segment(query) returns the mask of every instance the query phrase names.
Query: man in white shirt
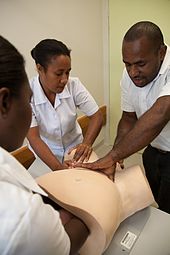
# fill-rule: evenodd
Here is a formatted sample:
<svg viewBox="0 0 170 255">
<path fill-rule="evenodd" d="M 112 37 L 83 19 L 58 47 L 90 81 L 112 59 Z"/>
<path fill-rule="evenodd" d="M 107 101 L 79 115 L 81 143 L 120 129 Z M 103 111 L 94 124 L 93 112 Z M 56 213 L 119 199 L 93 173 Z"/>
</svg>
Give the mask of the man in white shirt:
<svg viewBox="0 0 170 255">
<path fill-rule="evenodd" d="M 113 148 L 107 155 L 95 163 L 89 164 L 80 164 L 84 167 L 94 169 L 99 169 L 113 179 L 115 171 L 116 163 L 138 151 L 148 145 L 143 155 L 143 161 L 147 177 L 149 181 L 152 191 L 160 209 L 170 213 L 170 121 L 170 51 L 169 47 L 165 45 L 162 33 L 159 27 L 154 23 L 147 21 L 142 21 L 133 25 L 127 32 L 124 37 L 122 47 L 123 62 L 125 63 L 125 68 L 121 82 L 122 96 L 121 105 L 123 113 L 118 125 L 117 134 Z"/>
</svg>

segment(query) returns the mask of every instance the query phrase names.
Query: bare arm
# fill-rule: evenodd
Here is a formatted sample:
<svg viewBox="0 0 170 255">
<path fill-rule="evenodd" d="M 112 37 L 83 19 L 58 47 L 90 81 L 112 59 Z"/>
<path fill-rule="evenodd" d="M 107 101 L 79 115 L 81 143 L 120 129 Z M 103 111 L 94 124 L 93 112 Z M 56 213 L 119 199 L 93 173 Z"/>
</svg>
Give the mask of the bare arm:
<svg viewBox="0 0 170 255">
<path fill-rule="evenodd" d="M 27 137 L 31 146 L 39 158 L 46 164 L 54 171 L 55 170 L 67 168 L 67 166 L 63 164 L 61 164 L 54 154 L 52 152 L 50 149 L 44 142 L 41 138 L 39 132 L 38 126 L 32 128 L 30 128 Z"/>
<path fill-rule="evenodd" d="M 66 210 L 62 208 L 52 200 L 48 197 L 46 197 L 42 196 L 43 201 L 47 204 L 50 204 L 54 209 L 59 211 L 60 217 L 63 225 L 70 239 L 71 244 L 70 255 L 76 255 L 77 253 L 80 249 L 82 245 L 83 245 L 89 234 L 89 231 L 85 224 L 78 218 Z"/>
<path fill-rule="evenodd" d="M 170 119 L 170 96 L 165 96 L 159 98 L 155 103 L 147 112 L 143 114 L 135 124 L 133 128 L 125 135 L 123 139 L 120 140 L 106 156 L 93 163 L 85 163 L 80 166 L 95 170 L 100 170 L 110 176 L 112 172 L 114 179 L 115 167 L 115 163 L 129 156 L 143 148 L 149 144 L 161 131 L 165 126 Z"/>
<path fill-rule="evenodd" d="M 87 131 L 83 140 L 83 143 L 88 144 L 92 146 L 102 127 L 102 125 L 103 119 L 102 114 L 100 110 L 99 109 L 96 113 L 91 116 L 89 116 L 90 120 Z"/>
<path fill-rule="evenodd" d="M 70 255 L 74 255 L 77 254 L 77 253 L 86 240 L 89 234 L 89 231 L 85 224 L 78 218 L 76 217 L 74 217 L 64 225 L 66 231 L 70 239 L 71 243 Z"/>
<path fill-rule="evenodd" d="M 165 126 L 170 119 L 170 96 L 163 96 L 165 97 L 160 97 L 155 103 L 147 112 L 142 115 L 131 130 L 113 149 L 111 154 L 114 160 L 114 158 L 118 158 L 120 159 L 125 158 L 129 156 L 138 151 L 146 146 L 151 142 L 152 142 Z"/>
<path fill-rule="evenodd" d="M 134 126 L 137 120 L 137 117 L 135 112 L 127 112 L 123 111 L 122 116 L 119 122 L 117 130 L 117 135 L 115 139 L 113 147 L 120 142 L 121 139 L 123 139 L 123 137 L 127 135 L 127 134 Z M 124 159 L 120 159 L 122 160 L 119 160 L 119 164 L 122 169 L 124 169 L 124 162 L 123 164 Z"/>
<path fill-rule="evenodd" d="M 117 130 L 117 135 L 115 140 L 114 145 L 118 144 L 123 137 L 133 128 L 137 120 L 137 117 L 135 112 L 124 112 L 123 110 L 122 116 L 119 122 Z"/>
<path fill-rule="evenodd" d="M 82 143 L 73 148 L 73 149 L 77 149 L 76 150 L 73 160 L 78 161 L 79 159 L 82 163 L 85 159 L 88 160 L 92 151 L 92 146 L 100 131 L 102 127 L 103 119 L 102 114 L 100 110 L 99 109 L 96 113 L 89 117 L 90 118 L 89 125 Z"/>
</svg>

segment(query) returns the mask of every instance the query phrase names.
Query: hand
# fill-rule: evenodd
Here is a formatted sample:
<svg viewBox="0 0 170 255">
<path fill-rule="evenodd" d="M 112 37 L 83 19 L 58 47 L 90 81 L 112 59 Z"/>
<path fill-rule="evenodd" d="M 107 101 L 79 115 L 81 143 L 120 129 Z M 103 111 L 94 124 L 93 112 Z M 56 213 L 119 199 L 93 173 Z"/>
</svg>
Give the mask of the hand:
<svg viewBox="0 0 170 255">
<path fill-rule="evenodd" d="M 68 163 L 64 161 L 64 163 L 57 166 L 58 167 L 53 170 L 53 171 L 62 170 L 70 168 L 69 167 Z"/>
<path fill-rule="evenodd" d="M 64 165 L 68 166 L 65 168 L 74 168 L 74 164 L 73 160 L 65 160 L 64 163 Z"/>
<path fill-rule="evenodd" d="M 75 216 L 73 215 L 68 211 L 66 211 L 66 210 L 62 208 L 62 209 L 59 210 L 60 217 L 63 225 L 67 224 L 67 222 L 68 222 Z"/>
<path fill-rule="evenodd" d="M 73 163 L 74 161 L 74 163 L 79 161 L 81 163 L 85 161 L 83 160 L 88 161 L 93 149 L 92 148 L 90 145 L 84 143 L 80 143 L 82 144 L 79 144 L 75 146 L 68 151 L 68 155 L 69 154 L 74 150 L 76 150 L 72 160 Z"/>
<path fill-rule="evenodd" d="M 93 170 L 101 171 L 102 172 L 106 175 L 108 176 L 108 178 L 112 180 L 113 181 L 114 181 L 116 166 L 116 162 L 113 161 L 111 154 L 107 154 L 106 156 L 92 163 L 81 163 L 79 162 L 75 164 L 75 167 L 80 167 L 87 168 Z"/>
</svg>

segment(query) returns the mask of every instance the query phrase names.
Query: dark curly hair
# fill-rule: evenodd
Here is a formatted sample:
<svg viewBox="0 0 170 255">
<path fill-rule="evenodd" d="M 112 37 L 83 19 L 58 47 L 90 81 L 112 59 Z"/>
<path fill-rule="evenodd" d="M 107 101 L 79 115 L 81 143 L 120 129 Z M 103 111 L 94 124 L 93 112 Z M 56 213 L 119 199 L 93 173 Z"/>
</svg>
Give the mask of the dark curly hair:
<svg viewBox="0 0 170 255">
<path fill-rule="evenodd" d="M 155 24 L 150 21 L 141 21 L 139 22 L 138 22 L 131 27 L 130 28 L 126 33 L 124 37 L 124 41 L 133 41 L 138 39 L 144 36 L 148 37 L 147 38 L 153 42 L 154 47 L 156 51 L 160 49 L 160 47 L 164 45 L 164 40 L 163 35 L 159 27 Z"/>
<path fill-rule="evenodd" d="M 20 91 L 20 87 L 27 78 L 27 76 L 25 70 L 25 62 L 23 57 L 13 45 L 7 40 L 4 37 L 0 36 L 0 88 L 4 87 L 8 87 L 13 94 L 18 95 Z"/>
<path fill-rule="evenodd" d="M 71 50 L 67 48 L 67 46 L 63 43 L 62 42 L 55 39 L 45 39 L 41 41 L 31 50 L 31 55 L 33 59 L 34 59 L 36 64 L 39 64 L 45 68 L 43 69 L 47 69 L 48 65 L 53 57 L 56 56 L 65 55 L 69 57 L 70 57 L 70 54 Z"/>
</svg>

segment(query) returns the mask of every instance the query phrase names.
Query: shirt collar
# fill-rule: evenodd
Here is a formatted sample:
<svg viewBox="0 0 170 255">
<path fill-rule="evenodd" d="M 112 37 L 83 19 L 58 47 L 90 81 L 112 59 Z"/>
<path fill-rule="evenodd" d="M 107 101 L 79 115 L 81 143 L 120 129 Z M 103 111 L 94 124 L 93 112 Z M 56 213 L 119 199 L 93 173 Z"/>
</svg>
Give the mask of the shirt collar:
<svg viewBox="0 0 170 255">
<path fill-rule="evenodd" d="M 158 79 L 160 75 L 162 75 L 166 72 L 168 67 L 170 67 L 170 47 L 166 45 L 167 47 L 166 53 L 160 69 L 157 75 L 154 79 L 150 84 L 153 85 L 153 81 L 154 82 Z"/>
<path fill-rule="evenodd" d="M 68 88 L 68 83 L 67 83 L 63 91 L 59 94 L 56 95 L 61 99 L 64 98 L 69 98 L 71 96 Z"/>
<path fill-rule="evenodd" d="M 61 99 L 69 98 L 71 96 L 67 85 L 66 85 L 64 89 L 60 94 L 56 94 L 55 103 L 54 108 L 56 109 L 61 103 Z"/>
<path fill-rule="evenodd" d="M 35 86 L 33 88 L 33 96 L 35 104 L 36 105 L 46 103 L 48 99 L 47 98 L 43 90 L 39 81 L 39 76 L 38 74 L 35 78 Z"/>
<path fill-rule="evenodd" d="M 36 86 L 34 88 L 34 92 L 33 90 L 34 96 L 34 101 L 36 105 L 46 103 L 48 100 L 43 90 L 39 81 L 39 75 L 37 75 L 36 78 Z M 56 94 L 55 103 L 55 107 L 57 107 L 60 103 L 60 99 L 69 98 L 71 96 L 68 88 L 69 80 L 65 87 L 63 91 L 59 94 Z"/>
<path fill-rule="evenodd" d="M 166 44 L 167 48 L 166 53 L 163 61 L 161 67 L 159 71 L 159 75 L 164 74 L 166 71 L 168 66 L 170 66 L 170 47 L 167 45 Z"/>
</svg>

